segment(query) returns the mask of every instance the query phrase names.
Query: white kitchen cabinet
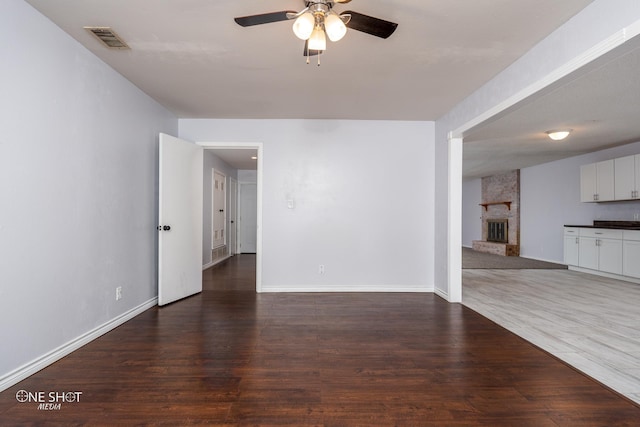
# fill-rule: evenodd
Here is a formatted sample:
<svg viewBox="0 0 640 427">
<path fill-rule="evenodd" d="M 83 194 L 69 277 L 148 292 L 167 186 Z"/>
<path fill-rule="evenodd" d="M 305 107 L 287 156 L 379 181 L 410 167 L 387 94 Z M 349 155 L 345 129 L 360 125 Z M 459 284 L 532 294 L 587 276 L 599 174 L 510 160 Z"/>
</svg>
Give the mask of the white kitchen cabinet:
<svg viewBox="0 0 640 427">
<path fill-rule="evenodd" d="M 600 228 L 564 227 L 564 262 L 572 269 L 640 283 L 640 230 Z"/>
<path fill-rule="evenodd" d="M 598 270 L 609 273 L 622 275 L 623 271 L 623 242 L 618 239 L 599 239 L 598 241 L 599 257 Z"/>
<path fill-rule="evenodd" d="M 615 199 L 614 172 L 614 159 L 580 166 L 580 172 L 581 194 L 581 202 L 587 202 L 610 201 Z"/>
<path fill-rule="evenodd" d="M 598 239 L 590 237 L 582 237 L 582 235 L 579 239 L 579 262 L 577 265 L 583 268 L 586 268 L 594 270 L 598 270 L 598 260 L 599 256 L 598 245 Z"/>
<path fill-rule="evenodd" d="M 631 200 L 640 198 L 639 192 L 640 188 L 640 155 L 633 155 L 614 159 L 614 174 L 615 200 Z"/>
<path fill-rule="evenodd" d="M 623 275 L 636 278 L 640 278 L 640 231 L 634 230 L 625 230 L 623 233 Z"/>
<path fill-rule="evenodd" d="M 591 202 L 595 201 L 597 192 L 596 163 L 588 164 L 580 166 L 580 174 L 581 202 Z"/>
<path fill-rule="evenodd" d="M 584 228 L 579 230 L 579 253 L 578 266 L 583 268 L 621 275 L 623 271 L 623 247 L 622 240 L 623 234 L 622 230 L 602 229 L 590 229 Z"/>
<path fill-rule="evenodd" d="M 578 265 L 579 257 L 579 229 L 571 227 L 565 227 L 564 232 L 564 263 L 568 265 Z"/>
</svg>

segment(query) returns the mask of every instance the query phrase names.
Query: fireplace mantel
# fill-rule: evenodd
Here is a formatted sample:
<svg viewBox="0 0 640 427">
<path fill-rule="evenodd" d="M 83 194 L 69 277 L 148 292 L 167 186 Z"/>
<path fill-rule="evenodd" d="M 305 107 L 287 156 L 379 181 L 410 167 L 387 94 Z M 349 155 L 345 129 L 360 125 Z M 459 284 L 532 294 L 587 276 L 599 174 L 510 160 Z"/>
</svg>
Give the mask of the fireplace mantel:
<svg viewBox="0 0 640 427">
<path fill-rule="evenodd" d="M 488 206 L 497 205 L 503 205 L 507 206 L 508 210 L 511 210 L 511 201 L 502 201 L 498 202 L 482 203 L 481 202 L 480 206 L 483 206 L 486 212 L 487 209 L 488 211 Z"/>
</svg>

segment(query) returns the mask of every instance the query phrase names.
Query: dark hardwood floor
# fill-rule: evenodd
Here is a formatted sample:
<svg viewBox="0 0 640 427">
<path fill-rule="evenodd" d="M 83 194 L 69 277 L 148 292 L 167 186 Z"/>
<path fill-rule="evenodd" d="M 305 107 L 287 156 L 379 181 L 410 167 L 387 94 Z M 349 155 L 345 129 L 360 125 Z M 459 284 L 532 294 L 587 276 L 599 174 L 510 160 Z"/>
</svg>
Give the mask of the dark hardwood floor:
<svg viewBox="0 0 640 427">
<path fill-rule="evenodd" d="M 462 305 L 450 304 L 432 294 L 255 294 L 253 281 L 255 257 L 241 255 L 205 272 L 203 293 L 162 308 L 155 307 L 13 387 L 0 394 L 0 425 L 175 425 L 422 426 L 636 426 L 640 424 L 640 407 L 611 391 Z M 38 410 L 38 403 L 17 401 L 17 391 L 82 392 L 79 400 L 62 403 L 59 410 Z"/>
</svg>

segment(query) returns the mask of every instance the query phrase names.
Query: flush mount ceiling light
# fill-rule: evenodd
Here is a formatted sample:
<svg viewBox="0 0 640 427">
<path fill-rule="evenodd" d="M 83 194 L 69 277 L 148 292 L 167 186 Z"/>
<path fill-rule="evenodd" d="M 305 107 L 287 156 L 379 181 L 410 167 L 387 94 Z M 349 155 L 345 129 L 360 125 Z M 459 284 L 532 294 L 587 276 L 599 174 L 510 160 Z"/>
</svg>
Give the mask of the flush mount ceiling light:
<svg viewBox="0 0 640 427">
<path fill-rule="evenodd" d="M 546 133 L 549 137 L 551 139 L 555 141 L 559 141 L 565 139 L 572 131 L 572 129 L 567 129 L 565 130 L 554 130 L 546 131 Z"/>
<path fill-rule="evenodd" d="M 348 28 L 386 39 L 394 32 L 398 24 L 351 11 L 346 11 L 339 14 L 333 11 L 335 3 L 348 3 L 352 0 L 312 0 L 304 2 L 304 9 L 298 12 L 292 11 L 283 11 L 235 18 L 235 22 L 244 27 L 294 19 L 293 32 L 299 38 L 305 41 L 304 52 L 308 64 L 310 56 L 318 55 L 318 65 L 320 65 L 319 55 L 326 50 L 326 38 L 335 43 L 344 37 Z"/>
</svg>

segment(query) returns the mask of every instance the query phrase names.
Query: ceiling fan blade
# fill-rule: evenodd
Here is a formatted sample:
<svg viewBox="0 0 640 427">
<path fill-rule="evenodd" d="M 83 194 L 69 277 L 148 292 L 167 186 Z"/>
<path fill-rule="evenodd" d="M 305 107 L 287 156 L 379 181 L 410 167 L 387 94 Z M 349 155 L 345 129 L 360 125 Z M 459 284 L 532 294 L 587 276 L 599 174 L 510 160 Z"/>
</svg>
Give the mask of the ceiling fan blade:
<svg viewBox="0 0 640 427">
<path fill-rule="evenodd" d="M 351 15 L 351 19 L 346 25 L 348 28 L 370 34 L 385 39 L 392 35 L 397 28 L 398 24 L 352 11 L 346 11 L 340 14 Z"/>
<path fill-rule="evenodd" d="M 309 50 L 308 47 L 308 40 L 306 40 L 304 45 L 303 56 L 307 57 L 308 56 L 314 56 L 325 53 L 321 50 Z"/>
<path fill-rule="evenodd" d="M 269 13 L 239 17 L 234 18 L 235 22 L 241 26 L 245 27 L 264 24 L 276 22 L 289 20 L 290 18 L 286 15 L 290 13 L 295 14 L 298 12 L 289 10 L 287 11 L 281 11 Z"/>
<path fill-rule="evenodd" d="M 340 3 L 345 4 L 351 2 L 351 0 L 334 0 L 335 3 Z"/>
</svg>

